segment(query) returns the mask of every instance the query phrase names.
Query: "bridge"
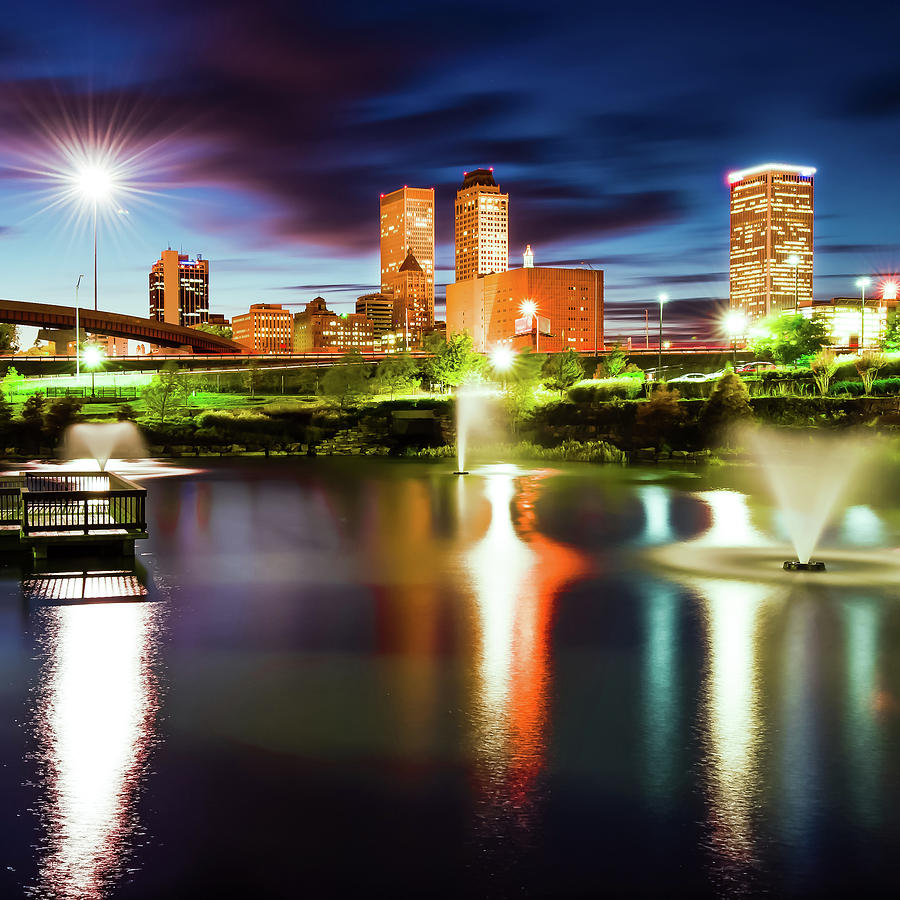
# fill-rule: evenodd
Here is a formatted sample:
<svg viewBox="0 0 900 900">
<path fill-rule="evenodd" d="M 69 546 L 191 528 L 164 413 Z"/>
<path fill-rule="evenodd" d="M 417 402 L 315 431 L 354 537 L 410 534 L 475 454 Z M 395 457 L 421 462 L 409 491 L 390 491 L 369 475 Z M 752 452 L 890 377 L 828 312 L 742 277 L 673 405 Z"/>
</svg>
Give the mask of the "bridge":
<svg viewBox="0 0 900 900">
<path fill-rule="evenodd" d="M 142 341 L 159 346 L 176 348 L 189 347 L 195 354 L 232 354 L 245 352 L 246 348 L 230 339 L 198 330 L 136 316 L 79 308 L 79 326 L 82 330 L 108 336 Z M 0 300 L 0 322 L 25 326 L 71 331 L 75 330 L 75 309 L 71 307 L 26 301 Z"/>
</svg>

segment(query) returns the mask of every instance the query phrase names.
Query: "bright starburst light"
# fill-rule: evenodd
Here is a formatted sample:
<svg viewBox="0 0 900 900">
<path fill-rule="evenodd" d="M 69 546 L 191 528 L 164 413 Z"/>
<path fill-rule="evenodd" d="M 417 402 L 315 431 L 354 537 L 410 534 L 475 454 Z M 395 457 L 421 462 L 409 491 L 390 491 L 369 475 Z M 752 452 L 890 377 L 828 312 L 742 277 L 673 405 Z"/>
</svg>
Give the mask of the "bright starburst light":
<svg viewBox="0 0 900 900">
<path fill-rule="evenodd" d="M 882 287 L 882 300 L 896 300 L 898 297 L 898 282 L 891 280 L 883 282 Z"/>
<path fill-rule="evenodd" d="M 502 345 L 498 345 L 490 352 L 490 361 L 493 368 L 498 371 L 506 371 L 511 367 L 516 356 L 510 347 Z"/>
<path fill-rule="evenodd" d="M 537 312 L 537 305 L 535 301 L 531 300 L 523 300 L 520 304 L 519 309 L 521 316 L 531 318 L 535 316 Z"/>
</svg>

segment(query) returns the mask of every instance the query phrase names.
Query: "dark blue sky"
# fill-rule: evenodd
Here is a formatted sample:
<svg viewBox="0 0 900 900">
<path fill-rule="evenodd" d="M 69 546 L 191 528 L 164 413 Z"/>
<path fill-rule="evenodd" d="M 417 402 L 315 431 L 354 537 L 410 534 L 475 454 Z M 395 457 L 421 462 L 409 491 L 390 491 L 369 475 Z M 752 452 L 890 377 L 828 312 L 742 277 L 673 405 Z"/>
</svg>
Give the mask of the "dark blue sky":
<svg viewBox="0 0 900 900">
<path fill-rule="evenodd" d="M 100 306 L 146 315 L 148 267 L 167 244 L 211 259 L 212 307 L 231 316 L 254 302 L 305 302 L 320 292 L 341 311 L 378 278 L 378 195 L 406 184 L 437 188 L 438 283 L 452 279 L 452 197 L 465 169 L 490 165 L 510 200 L 510 248 L 514 266 L 529 241 L 539 263 L 587 261 L 605 270 L 612 333 L 643 322 L 643 310 L 662 289 L 677 300 L 667 313 L 686 335 L 704 333 L 714 320 L 714 301 L 727 298 L 728 170 L 773 160 L 816 165 L 816 294 L 849 293 L 858 274 L 895 274 L 900 267 L 897 172 L 900 153 L 900 60 L 896 49 L 900 14 L 896 3 L 827 4 L 591 3 L 169 3 L 43 2 L 6 4 L 0 26 L 0 238 L 4 250 L 0 296 L 71 303 L 77 273 L 90 271 L 90 230 L 66 203 L 52 207 L 59 186 L 43 174 L 62 167 L 67 148 L 80 139 L 115 142 L 136 191 L 124 194 L 102 220 Z"/>
</svg>

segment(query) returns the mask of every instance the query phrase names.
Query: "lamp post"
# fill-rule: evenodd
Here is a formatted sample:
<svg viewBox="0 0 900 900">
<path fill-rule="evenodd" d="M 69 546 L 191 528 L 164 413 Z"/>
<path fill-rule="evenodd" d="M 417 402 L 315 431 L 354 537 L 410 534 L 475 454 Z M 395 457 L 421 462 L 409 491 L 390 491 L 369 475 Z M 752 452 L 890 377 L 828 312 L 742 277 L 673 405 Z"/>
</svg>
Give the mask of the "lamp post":
<svg viewBox="0 0 900 900">
<path fill-rule="evenodd" d="M 96 163 L 92 163 L 81 168 L 75 175 L 75 185 L 82 197 L 91 204 L 92 212 L 93 252 L 94 306 L 95 312 L 98 308 L 98 215 L 100 202 L 109 200 L 116 187 L 116 179 L 113 170 Z"/>
<path fill-rule="evenodd" d="M 661 380 L 662 366 L 663 309 L 664 305 L 669 298 L 665 292 L 658 295 L 659 309 L 659 325 L 658 356 L 657 380 Z"/>
<path fill-rule="evenodd" d="M 736 369 L 736 342 L 738 337 L 744 334 L 746 327 L 746 315 L 742 310 L 736 309 L 732 309 L 726 314 L 724 322 L 727 334 L 731 337 L 733 357 L 733 369 Z"/>
<path fill-rule="evenodd" d="M 862 277 L 857 280 L 856 285 L 861 289 L 861 323 L 859 351 L 863 352 L 865 344 L 864 334 L 865 322 L 865 305 L 866 301 L 865 294 L 866 288 L 870 283 L 871 279 L 867 277 Z"/>
<path fill-rule="evenodd" d="M 799 254 L 791 254 L 786 261 L 794 270 L 794 295 L 795 303 L 794 312 L 796 315 L 799 311 L 799 268 L 801 261 Z"/>
<path fill-rule="evenodd" d="M 101 365 L 104 358 L 104 354 L 101 348 L 95 344 L 91 344 L 85 348 L 85 366 L 91 370 L 91 396 L 95 397 L 95 369 Z"/>
<path fill-rule="evenodd" d="M 80 274 L 77 280 L 75 290 L 75 350 L 76 372 L 76 385 L 80 379 L 80 358 L 79 354 L 80 346 L 79 305 L 79 289 L 81 281 L 86 275 Z"/>
<path fill-rule="evenodd" d="M 539 320 L 537 312 L 537 303 L 533 300 L 523 300 L 520 304 L 519 310 L 522 316 L 527 318 L 533 323 L 535 331 L 535 353 L 539 353 Z"/>
</svg>

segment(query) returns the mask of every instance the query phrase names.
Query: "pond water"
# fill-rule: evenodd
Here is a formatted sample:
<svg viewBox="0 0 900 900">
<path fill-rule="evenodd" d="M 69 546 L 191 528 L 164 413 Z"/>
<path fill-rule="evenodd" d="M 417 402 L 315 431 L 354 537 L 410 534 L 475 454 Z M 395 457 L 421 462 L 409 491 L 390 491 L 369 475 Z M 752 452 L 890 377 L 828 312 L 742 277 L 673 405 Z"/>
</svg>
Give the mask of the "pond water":
<svg viewBox="0 0 900 900">
<path fill-rule="evenodd" d="M 147 480 L 150 539 L 138 545 L 141 581 L 122 573 L 26 581 L 14 568 L 0 572 L 0 895 L 5 897 L 394 896 L 756 895 L 895 894 L 900 882 L 895 860 L 900 832 L 900 588 L 894 579 L 839 578 L 742 569 L 732 576 L 720 548 L 784 546 L 783 528 L 749 469 L 680 470 L 482 465 L 465 478 L 450 476 L 452 464 L 358 459 L 246 459 L 182 464 L 195 469 Z M 900 523 L 894 478 L 882 472 L 842 510 L 822 542 L 826 547 L 899 559 Z M 715 567 L 662 565 L 654 549 L 683 543 L 696 560 L 716 551 Z M 59 603 L 55 596 L 142 592 L 131 602 Z"/>
</svg>

